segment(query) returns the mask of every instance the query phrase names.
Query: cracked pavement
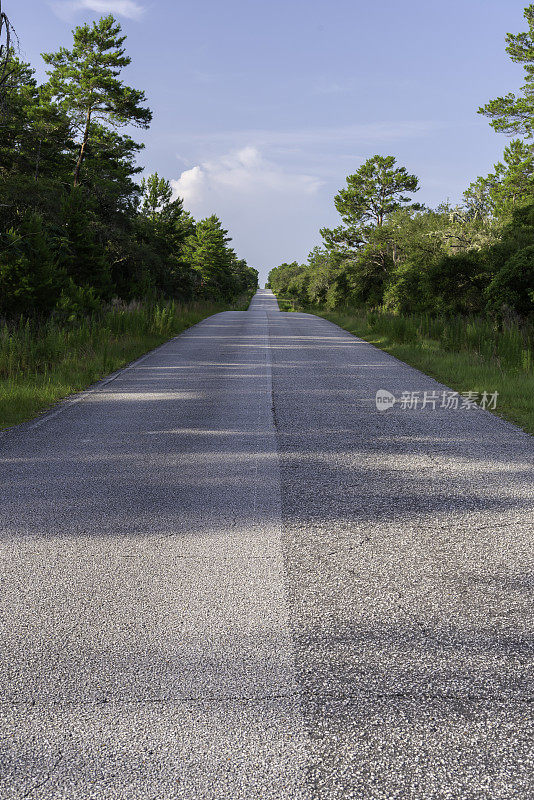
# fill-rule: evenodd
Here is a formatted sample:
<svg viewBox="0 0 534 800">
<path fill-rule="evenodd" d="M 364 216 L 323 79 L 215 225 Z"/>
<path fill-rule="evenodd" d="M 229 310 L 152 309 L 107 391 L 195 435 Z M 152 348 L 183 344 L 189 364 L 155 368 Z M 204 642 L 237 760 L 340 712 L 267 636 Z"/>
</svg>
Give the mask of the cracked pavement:
<svg viewBox="0 0 534 800">
<path fill-rule="evenodd" d="M 211 317 L 109 379 L 33 422 L 0 433 L 1 588 L 1 705 L 0 798 L 49 800 L 230 799 L 345 800 L 460 798 L 498 800 L 531 798 L 534 775 L 532 698 L 533 478 L 533 440 L 513 426 L 481 410 L 375 410 L 375 391 L 442 391 L 440 384 L 326 321 L 308 314 L 280 313 L 271 292 L 259 290 L 248 312 L 227 312 Z"/>
</svg>

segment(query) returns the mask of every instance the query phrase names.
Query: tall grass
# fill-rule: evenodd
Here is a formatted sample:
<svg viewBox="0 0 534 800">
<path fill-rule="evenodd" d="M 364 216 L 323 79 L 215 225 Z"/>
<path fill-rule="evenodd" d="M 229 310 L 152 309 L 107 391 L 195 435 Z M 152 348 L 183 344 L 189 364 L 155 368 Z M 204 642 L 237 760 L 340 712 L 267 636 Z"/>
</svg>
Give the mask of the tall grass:
<svg viewBox="0 0 534 800">
<path fill-rule="evenodd" d="M 250 298 L 244 298 L 232 304 L 197 302 L 179 304 L 175 302 L 133 302 L 127 305 L 116 303 L 99 313 L 77 321 L 63 322 L 51 319 L 42 323 L 22 319 L 17 323 L 0 322 L 0 429 L 28 419 L 44 408 L 64 397 L 80 390 L 128 363 L 208 316 L 229 308 L 246 309 Z"/>
<path fill-rule="evenodd" d="M 298 302 L 295 300 L 281 297 L 277 297 L 277 300 L 280 311 L 296 311 L 298 307 Z"/>
<path fill-rule="evenodd" d="M 341 317 L 346 316 L 353 320 L 358 319 L 360 325 L 373 333 L 385 336 L 393 342 L 404 344 L 434 344 L 444 351 L 453 353 L 468 352 L 479 361 L 493 361 L 504 369 L 519 372 L 533 372 L 534 332 L 532 326 L 511 322 L 500 326 L 490 320 L 482 318 L 450 317 L 437 317 L 428 315 L 414 314 L 401 316 L 377 310 L 355 309 L 347 309 L 336 314 Z"/>
</svg>

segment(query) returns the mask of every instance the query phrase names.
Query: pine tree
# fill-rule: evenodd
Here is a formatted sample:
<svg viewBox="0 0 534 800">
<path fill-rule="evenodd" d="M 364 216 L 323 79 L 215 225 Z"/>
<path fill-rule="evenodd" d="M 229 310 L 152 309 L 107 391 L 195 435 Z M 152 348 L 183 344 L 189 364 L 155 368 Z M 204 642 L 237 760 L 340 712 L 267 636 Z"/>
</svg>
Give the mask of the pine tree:
<svg viewBox="0 0 534 800">
<path fill-rule="evenodd" d="M 485 177 L 480 177 L 468 187 L 463 196 L 466 209 L 472 220 L 486 220 L 494 217 L 499 218 L 508 217 L 515 208 L 530 200 L 534 195 L 534 155 L 532 146 L 519 139 L 513 139 L 504 151 L 503 162 L 497 162 L 494 166 L 494 172 Z"/>
<path fill-rule="evenodd" d="M 185 244 L 187 257 L 192 266 L 199 274 L 201 278 L 202 292 L 205 296 L 216 297 L 226 297 L 231 296 L 231 279 L 232 251 L 227 247 L 227 243 L 231 240 L 227 237 L 228 231 L 223 229 L 220 221 L 217 216 L 213 215 L 196 224 L 194 235 L 188 237 Z"/>
<path fill-rule="evenodd" d="M 148 127 L 152 117 L 150 110 L 141 106 L 146 100 L 144 92 L 126 86 L 120 79 L 121 70 L 131 62 L 122 45 L 127 37 L 121 35 L 121 28 L 111 14 L 94 23 L 91 27 L 87 24 L 75 28 L 73 48 L 69 50 L 63 47 L 57 53 L 43 53 L 43 60 L 53 68 L 48 71 L 50 92 L 68 116 L 72 126 L 80 137 L 79 148 L 74 173 L 74 187 L 80 182 L 80 172 L 94 128 L 91 123 L 99 121 L 115 128 L 130 124 L 143 128 Z"/>
<path fill-rule="evenodd" d="M 97 201 L 99 216 L 109 225 L 117 215 L 128 213 L 136 207 L 140 192 L 140 187 L 134 179 L 143 169 L 136 164 L 136 156 L 143 147 L 127 135 L 122 135 L 97 123 L 92 123 L 86 153 L 86 159 L 84 169 L 84 188 L 87 194 Z"/>
<path fill-rule="evenodd" d="M 0 316 L 16 317 L 30 313 L 34 315 L 48 315 L 52 310 L 66 278 L 64 272 L 58 268 L 42 218 L 38 214 L 30 213 L 21 221 L 18 230 L 10 229 L 1 237 L 0 270 Z"/>
<path fill-rule="evenodd" d="M 389 214 L 411 203 L 411 199 L 405 194 L 418 191 L 418 178 L 408 173 L 405 167 L 396 167 L 396 159 L 392 156 L 375 155 L 367 160 L 356 172 L 346 178 L 347 187 L 341 189 L 334 199 L 335 206 L 341 217 L 344 225 L 334 229 L 323 228 L 320 232 L 328 248 L 345 250 L 349 254 L 351 250 L 360 249 L 367 241 L 369 232 L 375 227 L 380 228 Z"/>
<path fill-rule="evenodd" d="M 534 5 L 529 5 L 524 11 L 524 16 L 528 24 L 529 30 L 518 34 L 507 33 L 506 38 L 507 45 L 506 50 L 512 61 L 523 65 L 526 75 L 525 85 L 521 88 L 521 94 L 510 93 L 491 101 L 477 111 L 491 119 L 491 126 L 497 131 L 509 134 L 521 134 L 531 138 L 534 133 Z"/>
<path fill-rule="evenodd" d="M 140 212 L 153 221 L 157 220 L 161 212 L 167 208 L 171 200 L 172 194 L 172 189 L 169 181 L 159 176 L 157 172 L 143 179 L 141 185 L 142 199 Z"/>
<path fill-rule="evenodd" d="M 11 52 L 8 65 L 9 75 L 5 88 L 4 105 L 4 113 L 0 126 L 0 170 L 4 177 L 8 174 L 24 174 L 36 181 L 41 177 L 53 177 L 60 178 L 64 175 L 67 164 L 66 155 L 72 145 L 69 135 L 69 121 L 58 106 L 54 104 L 45 88 L 37 86 L 33 70 L 30 65 L 21 61 Z"/>
<path fill-rule="evenodd" d="M 96 235 L 95 225 L 88 225 L 88 219 L 92 221 L 94 215 L 79 187 L 72 189 L 62 202 L 62 216 L 61 237 L 59 251 L 59 266 L 74 282 L 77 286 L 94 287 L 99 295 L 105 297 L 109 295 L 111 288 L 110 268 L 106 258 L 104 248 Z"/>
<path fill-rule="evenodd" d="M 497 215 L 504 215 L 510 213 L 515 207 L 534 197 L 534 158 L 532 146 L 516 138 L 505 148 L 503 158 L 504 164 L 500 163 L 496 164 L 496 171 L 499 181 L 492 191 Z"/>
</svg>

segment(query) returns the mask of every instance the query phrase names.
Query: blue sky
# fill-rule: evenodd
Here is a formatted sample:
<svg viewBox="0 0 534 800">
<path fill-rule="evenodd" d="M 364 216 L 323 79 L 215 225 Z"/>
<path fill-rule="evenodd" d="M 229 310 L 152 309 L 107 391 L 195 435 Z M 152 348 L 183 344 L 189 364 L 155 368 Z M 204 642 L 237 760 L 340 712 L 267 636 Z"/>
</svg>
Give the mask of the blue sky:
<svg viewBox="0 0 534 800">
<path fill-rule="evenodd" d="M 120 21 L 127 36 L 127 50 L 133 61 L 123 77 L 133 86 L 145 89 L 154 118 L 150 131 L 135 132 L 145 146 L 140 163 L 168 178 L 197 218 L 216 212 L 230 232 L 239 255 L 260 270 L 263 282 L 269 269 L 283 261 L 304 261 L 310 249 L 320 242 L 319 228 L 339 223 L 332 199 L 346 177 L 373 153 L 392 154 L 421 180 L 418 200 L 432 206 L 446 199 L 457 202 L 466 186 L 479 175 L 488 173 L 506 145 L 506 138 L 493 132 L 486 119 L 476 113 L 479 104 L 522 85 L 522 69 L 505 54 L 505 32 L 524 30 L 524 0 L 386 0 L 376 3 L 360 0 L 186 0 L 3 0 L 3 6 L 18 32 L 22 55 L 45 77 L 39 53 L 70 44 L 72 27 L 111 11 Z"/>
</svg>

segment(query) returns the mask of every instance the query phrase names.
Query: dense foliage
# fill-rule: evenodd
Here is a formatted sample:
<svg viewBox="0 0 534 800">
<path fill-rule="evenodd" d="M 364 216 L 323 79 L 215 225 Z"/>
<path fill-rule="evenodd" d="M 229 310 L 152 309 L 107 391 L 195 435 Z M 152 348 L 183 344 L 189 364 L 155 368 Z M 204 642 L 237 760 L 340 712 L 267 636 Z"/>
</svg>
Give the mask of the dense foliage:
<svg viewBox="0 0 534 800">
<path fill-rule="evenodd" d="M 257 287 L 257 272 L 237 257 L 217 216 L 196 222 L 173 195 L 169 181 L 156 174 L 139 181 L 141 169 L 136 160 L 142 146 L 121 130 L 124 126 L 148 127 L 152 116 L 143 92 L 125 85 L 120 72 L 130 63 L 119 24 L 109 15 L 92 24 L 75 28 L 72 49 L 62 47 L 58 52 L 42 54 L 48 68 L 48 82 L 38 85 L 31 65 L 22 62 L 10 46 L 1 72 L 0 141 L 0 318 L 32 317 L 72 320 L 91 313 L 114 298 L 124 299 L 168 297 L 180 300 L 227 300 Z"/>
<path fill-rule="evenodd" d="M 534 321 L 534 153 L 531 141 L 534 134 L 534 4 L 524 10 L 530 31 L 507 36 L 507 49 L 513 60 L 524 64 L 527 82 L 519 95 L 510 94 L 489 103 L 478 111 L 489 117 L 495 130 L 524 136 L 512 140 L 504 150 L 503 158 L 488 176 L 478 178 L 464 192 L 462 205 L 455 207 L 445 204 L 434 210 L 416 205 L 411 197 L 418 189 L 418 179 L 397 165 L 394 157 L 377 155 L 367 160 L 354 174 L 347 177 L 347 186 L 339 192 L 334 201 L 343 223 L 336 230 L 321 229 L 324 245 L 311 251 L 306 264 L 285 263 L 271 270 L 268 283 L 276 293 L 301 303 L 333 309 L 345 306 L 376 307 L 396 314 L 426 314 L 487 316 L 497 321 Z"/>
</svg>

